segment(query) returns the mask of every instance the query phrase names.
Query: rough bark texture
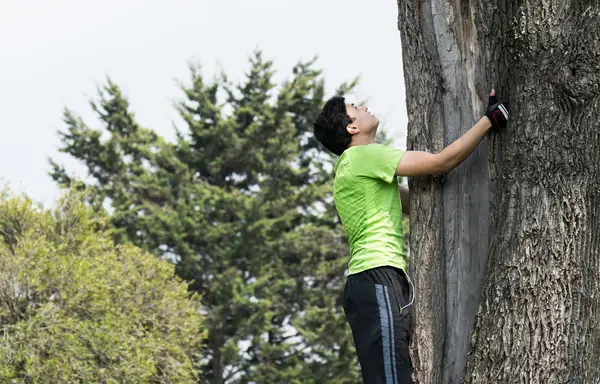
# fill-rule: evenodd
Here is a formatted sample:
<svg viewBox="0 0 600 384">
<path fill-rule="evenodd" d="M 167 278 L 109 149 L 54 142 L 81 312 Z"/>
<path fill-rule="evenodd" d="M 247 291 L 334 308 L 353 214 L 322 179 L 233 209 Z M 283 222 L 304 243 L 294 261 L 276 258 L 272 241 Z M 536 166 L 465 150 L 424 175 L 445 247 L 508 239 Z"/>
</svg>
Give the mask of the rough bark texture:
<svg viewBox="0 0 600 384">
<path fill-rule="evenodd" d="M 503 10 L 497 22 L 506 25 L 506 42 L 503 55 L 507 58 L 504 68 L 515 110 L 513 123 L 505 134 L 495 138 L 491 153 L 491 188 L 492 214 L 489 270 L 477 326 L 474 349 L 471 354 L 466 379 L 473 383 L 507 382 L 518 383 L 600 383 L 600 235 L 600 126 L 598 118 L 600 111 L 600 2 L 575 0 L 539 1 L 517 3 Z M 485 18 L 493 19 L 489 11 Z"/>
<path fill-rule="evenodd" d="M 411 191 L 410 218 L 419 217 L 419 220 L 411 220 L 410 242 L 412 255 L 418 255 L 418 259 L 412 258 L 410 272 L 418 295 L 413 310 L 414 330 L 414 345 L 418 345 L 419 349 L 413 349 L 413 363 L 417 376 L 423 382 L 440 382 L 441 374 L 442 355 L 439 348 L 444 342 L 445 297 L 444 290 L 445 266 L 443 232 L 442 180 L 438 178 L 410 178 L 409 187 Z M 407 106 L 409 127 L 407 149 L 430 151 L 440 151 L 444 145 L 444 132 L 438 128 L 443 126 L 442 93 L 441 71 L 436 48 L 431 39 L 425 39 L 421 29 L 433 33 L 431 9 L 425 9 L 429 17 L 423 18 L 429 22 L 419 25 L 416 16 L 418 5 L 412 1 L 399 1 L 401 19 L 404 19 L 402 33 L 402 42 L 410 41 L 410 44 L 403 43 L 403 61 L 411 66 L 405 65 L 405 81 L 407 92 Z"/>
<path fill-rule="evenodd" d="M 414 255 L 411 265 L 418 295 L 415 311 L 415 328 L 413 353 L 416 379 L 422 383 L 458 382 L 464 368 L 478 304 L 487 253 L 487 236 L 489 219 L 487 142 L 484 142 L 464 163 L 442 180 L 443 184 L 425 180 L 411 181 L 411 207 L 417 207 L 411 213 L 411 249 Z M 399 5 L 399 26 L 402 36 L 409 119 L 408 149 L 417 150 L 440 150 L 469 129 L 483 112 L 482 100 L 487 100 L 488 87 L 476 87 L 487 81 L 481 78 L 479 45 L 471 7 L 447 2 L 401 1 Z"/>
<path fill-rule="evenodd" d="M 511 98 L 511 123 L 504 132 L 491 134 L 490 148 L 485 141 L 465 163 L 450 173 L 443 183 L 432 179 L 411 180 L 411 232 L 412 270 L 417 290 L 414 347 L 415 378 L 422 383 L 457 383 L 462 380 L 475 383 L 600 383 L 600 234 L 600 125 L 600 1 L 573 0 L 486 1 L 434 0 L 398 0 L 409 117 L 408 149 L 438 150 L 459 136 L 481 116 L 490 87 Z M 473 330 L 484 274 L 485 279 L 475 334 Z"/>
</svg>

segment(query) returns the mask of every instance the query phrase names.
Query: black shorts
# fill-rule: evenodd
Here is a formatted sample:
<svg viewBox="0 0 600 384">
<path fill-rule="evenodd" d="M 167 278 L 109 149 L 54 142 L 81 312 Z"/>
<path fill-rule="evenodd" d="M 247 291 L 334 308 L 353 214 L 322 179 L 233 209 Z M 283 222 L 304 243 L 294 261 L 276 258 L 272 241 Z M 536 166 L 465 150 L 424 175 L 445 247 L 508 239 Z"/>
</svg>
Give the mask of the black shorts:
<svg viewBox="0 0 600 384">
<path fill-rule="evenodd" d="M 410 318 L 409 313 L 412 306 L 401 308 L 410 304 L 410 287 L 406 274 L 400 269 L 389 267 L 381 267 L 348 276 L 344 291 L 344 309 L 347 320 L 351 328 L 363 378 L 364 384 L 398 384 L 411 383 L 411 373 L 412 367 L 409 353 L 410 337 Z"/>
</svg>

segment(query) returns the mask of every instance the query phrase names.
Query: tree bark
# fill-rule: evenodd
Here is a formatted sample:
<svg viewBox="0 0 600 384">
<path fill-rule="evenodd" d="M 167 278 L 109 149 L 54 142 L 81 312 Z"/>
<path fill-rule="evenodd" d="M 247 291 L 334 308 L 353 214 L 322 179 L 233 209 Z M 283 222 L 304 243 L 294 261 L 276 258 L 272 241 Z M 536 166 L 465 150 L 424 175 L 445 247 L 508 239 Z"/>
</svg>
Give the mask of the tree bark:
<svg viewBox="0 0 600 384">
<path fill-rule="evenodd" d="M 502 132 L 493 132 L 468 159 L 444 179 L 411 179 L 411 269 L 417 292 L 413 354 L 416 381 L 422 383 L 519 383 L 600 383 L 600 305 L 598 292 L 600 275 L 600 191 L 600 126 L 597 118 L 600 106 L 600 1 L 569 0 L 489 1 L 478 0 L 398 0 L 409 121 L 407 149 L 438 151 L 461 135 L 482 115 L 491 87 L 511 99 L 511 124 Z"/>
<path fill-rule="evenodd" d="M 419 345 L 418 349 L 413 350 L 413 364 L 418 377 L 424 382 L 439 382 L 441 373 L 438 368 L 443 364 L 439 346 L 444 344 L 445 295 L 444 286 L 445 271 L 443 237 L 443 211 L 441 178 L 409 178 L 409 187 L 411 191 L 410 217 L 420 219 L 411 221 L 410 239 L 411 253 L 418 255 L 418 259 L 410 263 L 411 268 L 409 272 L 414 281 L 415 291 L 419 295 L 414 305 L 413 312 L 415 345 Z M 406 63 L 404 75 L 407 92 L 408 130 L 408 150 L 440 151 L 444 145 L 443 131 L 437 128 L 443 126 L 442 93 L 440 69 L 436 50 L 431 40 L 426 40 L 414 16 L 417 12 L 418 5 L 410 1 L 399 3 L 401 17 L 406 20 L 402 38 L 403 44 L 403 62 Z M 432 34 L 432 23 L 426 23 L 422 27 Z M 439 284 L 428 284 L 434 280 Z"/>
</svg>

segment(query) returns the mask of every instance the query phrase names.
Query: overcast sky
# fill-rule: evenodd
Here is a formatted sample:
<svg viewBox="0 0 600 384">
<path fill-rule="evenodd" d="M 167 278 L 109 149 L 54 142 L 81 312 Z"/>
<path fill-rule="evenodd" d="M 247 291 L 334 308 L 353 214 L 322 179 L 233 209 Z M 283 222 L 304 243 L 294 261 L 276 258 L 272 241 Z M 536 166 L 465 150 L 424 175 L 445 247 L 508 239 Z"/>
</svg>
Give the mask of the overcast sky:
<svg viewBox="0 0 600 384">
<path fill-rule="evenodd" d="M 56 154 L 59 143 L 57 130 L 65 128 L 61 120 L 63 108 L 67 107 L 83 117 L 90 126 L 97 124 L 88 102 L 108 75 L 123 89 L 139 122 L 167 137 L 173 137 L 172 122 L 178 118 L 171 103 L 181 96 L 175 81 L 189 79 L 188 62 L 202 62 L 204 75 L 211 77 L 222 67 L 232 80 L 241 79 L 248 66 L 248 58 L 256 48 L 262 49 L 265 58 L 274 60 L 278 83 L 288 76 L 294 63 L 319 55 L 317 66 L 323 69 L 329 92 L 342 82 L 361 74 L 361 83 L 352 97 L 369 100 L 369 106 L 395 138 L 395 146 L 405 149 L 406 115 L 401 57 L 401 44 L 398 30 L 396 1 L 387 0 L 109 0 L 0 0 L 0 186 L 5 184 L 48 206 L 52 205 L 59 192 L 49 175 L 48 157 L 56 158 L 77 175 L 84 176 L 84 169 L 73 160 Z"/>
</svg>

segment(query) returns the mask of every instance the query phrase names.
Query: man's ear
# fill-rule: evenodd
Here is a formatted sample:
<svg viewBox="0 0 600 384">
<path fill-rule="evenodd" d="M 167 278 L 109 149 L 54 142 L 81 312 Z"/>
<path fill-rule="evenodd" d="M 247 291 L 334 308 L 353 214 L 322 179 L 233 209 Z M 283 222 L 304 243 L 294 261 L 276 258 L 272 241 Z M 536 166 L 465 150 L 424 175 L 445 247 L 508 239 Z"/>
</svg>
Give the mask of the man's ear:
<svg viewBox="0 0 600 384">
<path fill-rule="evenodd" d="M 349 124 L 346 128 L 348 133 L 352 135 L 354 135 L 360 132 L 360 129 L 356 126 L 352 124 Z"/>
</svg>

